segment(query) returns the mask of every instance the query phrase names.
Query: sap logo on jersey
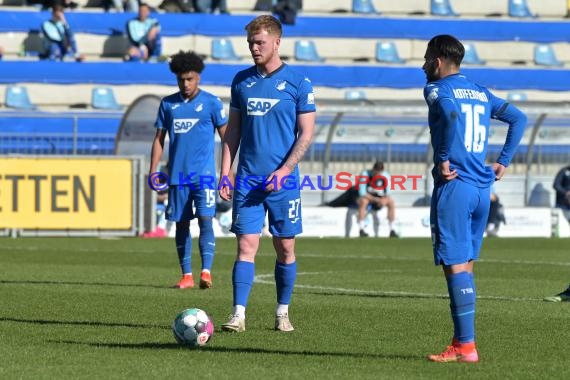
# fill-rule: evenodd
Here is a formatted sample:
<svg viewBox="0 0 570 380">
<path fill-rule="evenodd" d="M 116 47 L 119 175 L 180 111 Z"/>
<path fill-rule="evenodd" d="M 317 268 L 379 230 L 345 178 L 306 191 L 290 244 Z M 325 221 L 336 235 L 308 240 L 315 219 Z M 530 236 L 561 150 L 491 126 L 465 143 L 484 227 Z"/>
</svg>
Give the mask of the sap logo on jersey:
<svg viewBox="0 0 570 380">
<path fill-rule="evenodd" d="M 191 129 L 198 123 L 199 119 L 174 119 L 173 122 L 174 129 L 174 133 L 187 133 Z"/>
<path fill-rule="evenodd" d="M 248 98 L 247 105 L 247 114 L 255 116 L 262 116 L 266 114 L 279 102 L 279 99 L 255 98 Z"/>
</svg>

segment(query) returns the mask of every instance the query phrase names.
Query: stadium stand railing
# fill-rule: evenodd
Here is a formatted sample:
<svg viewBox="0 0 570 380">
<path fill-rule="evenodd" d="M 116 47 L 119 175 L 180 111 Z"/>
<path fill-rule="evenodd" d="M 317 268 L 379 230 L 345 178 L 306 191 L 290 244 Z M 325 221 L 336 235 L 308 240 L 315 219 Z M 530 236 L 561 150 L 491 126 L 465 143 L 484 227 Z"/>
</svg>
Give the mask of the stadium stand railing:
<svg viewBox="0 0 570 380">
<path fill-rule="evenodd" d="M 71 113 L 29 112 L 0 112 L 0 154 L 5 155 L 39 155 L 112 155 L 114 151 L 115 141 L 122 113 L 81 112 Z"/>
</svg>

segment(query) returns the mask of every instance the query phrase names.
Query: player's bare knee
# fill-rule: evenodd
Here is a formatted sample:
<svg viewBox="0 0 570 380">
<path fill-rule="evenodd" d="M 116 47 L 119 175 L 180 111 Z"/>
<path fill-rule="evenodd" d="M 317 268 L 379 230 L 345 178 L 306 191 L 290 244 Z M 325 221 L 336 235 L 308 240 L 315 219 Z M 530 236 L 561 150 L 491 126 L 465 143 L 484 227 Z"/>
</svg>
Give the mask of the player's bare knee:
<svg viewBox="0 0 570 380">
<path fill-rule="evenodd" d="M 238 239 L 238 259 L 241 261 L 248 261 L 253 262 L 259 245 L 259 237 L 256 235 L 241 235 Z"/>
</svg>

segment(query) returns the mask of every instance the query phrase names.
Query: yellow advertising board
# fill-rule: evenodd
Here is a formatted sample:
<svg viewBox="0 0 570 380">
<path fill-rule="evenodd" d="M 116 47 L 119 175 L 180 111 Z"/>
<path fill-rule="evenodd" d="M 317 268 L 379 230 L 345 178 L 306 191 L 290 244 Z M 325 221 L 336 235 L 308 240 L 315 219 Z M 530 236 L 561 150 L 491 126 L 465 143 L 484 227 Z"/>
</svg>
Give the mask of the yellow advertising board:
<svg viewBox="0 0 570 380">
<path fill-rule="evenodd" d="M 132 229 L 133 183 L 132 162 L 127 159 L 67 158 L 15 158 L 0 158 L 0 228 L 31 229 L 46 229 L 50 230 L 67 229 L 73 230 L 80 229 Z"/>
</svg>

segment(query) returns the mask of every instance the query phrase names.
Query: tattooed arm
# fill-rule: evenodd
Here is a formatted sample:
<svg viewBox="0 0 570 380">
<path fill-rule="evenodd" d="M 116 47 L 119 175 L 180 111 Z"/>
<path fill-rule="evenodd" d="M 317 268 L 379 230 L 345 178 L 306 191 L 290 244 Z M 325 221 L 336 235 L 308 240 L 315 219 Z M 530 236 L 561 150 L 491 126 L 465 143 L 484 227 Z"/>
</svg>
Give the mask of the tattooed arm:
<svg viewBox="0 0 570 380">
<path fill-rule="evenodd" d="M 299 114 L 297 117 L 297 122 L 299 129 L 299 133 L 298 138 L 288 158 L 283 166 L 269 176 L 267 180 L 268 185 L 266 187 L 266 191 L 278 191 L 281 187 L 281 179 L 290 174 L 294 170 L 296 166 L 302 159 L 305 153 L 311 144 L 313 137 L 315 125 L 316 113 L 313 112 Z M 277 175 L 277 181 L 271 181 Z"/>
</svg>

